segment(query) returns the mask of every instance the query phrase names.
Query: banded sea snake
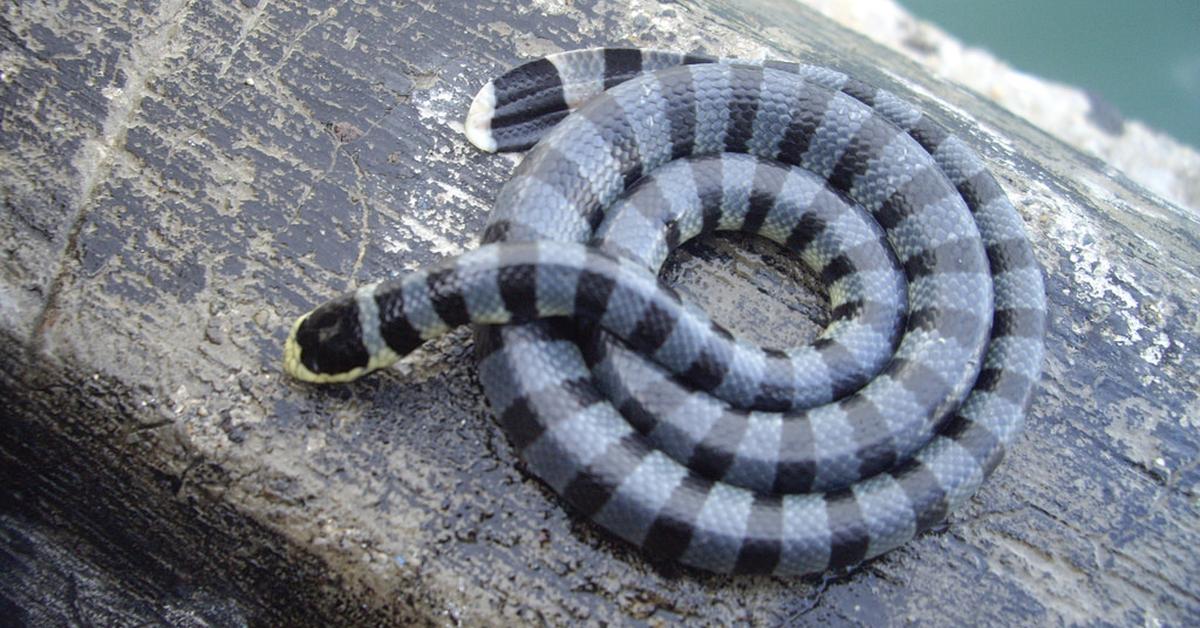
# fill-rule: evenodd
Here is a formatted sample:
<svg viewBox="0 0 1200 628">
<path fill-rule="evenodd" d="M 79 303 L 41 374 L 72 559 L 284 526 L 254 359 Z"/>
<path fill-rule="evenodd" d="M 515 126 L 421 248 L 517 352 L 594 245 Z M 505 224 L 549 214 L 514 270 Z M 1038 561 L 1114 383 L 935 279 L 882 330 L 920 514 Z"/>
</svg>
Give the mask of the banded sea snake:
<svg viewBox="0 0 1200 628">
<path fill-rule="evenodd" d="M 895 548 L 936 523 L 975 492 L 1020 430 L 1042 363 L 1045 307 L 1042 277 L 1018 214 L 975 152 L 909 103 L 836 71 L 792 63 L 735 61 L 649 50 L 605 48 L 565 52 L 521 65 L 487 84 L 475 98 L 466 121 L 467 138 L 483 150 L 521 150 L 535 145 L 500 192 L 478 249 L 395 280 L 366 285 L 299 318 L 285 346 L 285 370 L 302 381 L 346 381 L 387 365 L 454 326 L 476 324 L 480 379 L 498 420 L 530 470 L 574 508 L 611 533 L 658 556 L 714 572 L 798 574 L 851 565 Z M 783 350 L 763 349 L 736 339 L 659 282 L 654 273 L 677 244 L 712 230 L 739 230 L 767 237 L 794 251 L 828 286 L 832 322 L 810 345 Z"/>
</svg>

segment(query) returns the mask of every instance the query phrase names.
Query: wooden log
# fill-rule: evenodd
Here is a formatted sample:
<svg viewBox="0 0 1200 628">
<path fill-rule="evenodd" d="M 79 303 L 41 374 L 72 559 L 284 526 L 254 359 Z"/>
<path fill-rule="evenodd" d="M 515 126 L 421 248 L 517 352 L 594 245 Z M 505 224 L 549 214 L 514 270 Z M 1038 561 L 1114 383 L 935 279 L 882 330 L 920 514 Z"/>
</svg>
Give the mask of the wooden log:
<svg viewBox="0 0 1200 628">
<path fill-rule="evenodd" d="M 79 608 L 163 619 L 166 607 L 216 608 L 208 621 L 221 624 L 616 622 L 937 624 L 1183 623 L 1200 615 L 1200 368 L 1198 217 L 1152 197 L 1103 165 L 1067 148 L 976 94 L 965 92 L 791 2 L 502 1 L 486 3 L 163 2 L 150 8 L 103 0 L 76 0 L 63 9 L 33 2 L 5 6 L 0 61 L 0 239 L 5 253 L 0 282 L 0 393 L 4 401 L 0 448 L 5 563 L 0 585 L 6 608 L 31 623 L 54 622 Z M 391 372 L 349 386 L 317 388 L 292 383 L 279 372 L 280 346 L 293 317 L 336 292 L 471 248 L 514 159 L 478 153 L 462 137 L 460 122 L 473 94 L 487 79 L 523 60 L 562 49 L 615 44 L 794 59 L 833 66 L 912 98 L 977 147 L 1021 210 L 1045 269 L 1052 311 L 1046 371 L 1024 435 L 988 485 L 943 527 L 853 571 L 803 579 L 723 578 L 652 563 L 574 516 L 522 467 L 488 411 L 473 372 L 469 333 L 458 332 L 422 350 Z M 821 298 L 792 259 L 759 242 L 714 237 L 675 255 L 667 276 L 731 327 L 762 340 L 794 342 L 811 336 L 827 315 Z M 57 595 L 62 583 L 112 583 L 102 601 Z M 71 573 L 59 579 L 28 576 L 57 560 Z"/>
</svg>

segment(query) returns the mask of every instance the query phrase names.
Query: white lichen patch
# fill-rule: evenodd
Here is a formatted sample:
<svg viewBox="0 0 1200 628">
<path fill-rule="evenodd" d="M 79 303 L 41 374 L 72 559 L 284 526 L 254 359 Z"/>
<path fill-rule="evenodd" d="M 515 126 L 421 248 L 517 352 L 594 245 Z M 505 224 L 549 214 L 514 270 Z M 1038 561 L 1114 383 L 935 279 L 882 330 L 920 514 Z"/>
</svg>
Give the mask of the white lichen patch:
<svg viewBox="0 0 1200 628">
<path fill-rule="evenodd" d="M 1155 460 L 1161 460 L 1162 442 L 1155 432 L 1161 423 L 1170 419 L 1163 409 L 1150 401 L 1140 397 L 1131 397 L 1115 403 L 1106 409 L 1105 413 L 1110 419 L 1104 427 L 1105 434 L 1127 457 L 1147 469 L 1157 466 Z"/>
<path fill-rule="evenodd" d="M 421 120 L 432 120 L 439 124 L 449 126 L 452 121 L 461 125 L 459 118 L 462 114 L 461 107 L 461 95 L 447 87 L 437 86 L 420 93 L 420 97 L 414 94 L 413 104 Z"/>
<path fill-rule="evenodd" d="M 1156 366 L 1161 364 L 1164 352 L 1170 347 L 1171 342 L 1168 336 L 1165 332 L 1159 331 L 1153 337 L 1148 345 L 1141 350 L 1140 357 L 1146 362 Z"/>
<path fill-rule="evenodd" d="M 356 45 L 360 35 L 359 29 L 352 27 L 347 28 L 342 41 L 341 44 L 343 48 L 348 50 L 353 49 Z"/>
<path fill-rule="evenodd" d="M 455 205 L 460 207 L 463 205 L 468 205 L 476 207 L 484 211 L 488 210 L 489 206 L 476 196 L 471 194 L 463 189 L 444 181 L 437 180 L 433 183 L 443 190 L 436 194 L 435 198 L 439 204 L 446 205 Z M 461 212 L 456 212 L 456 214 L 461 214 Z"/>
<path fill-rule="evenodd" d="M 1075 322 L 1076 326 L 1097 324 L 1101 325 L 1100 333 L 1108 340 L 1121 346 L 1131 346 L 1144 341 L 1147 330 L 1152 327 L 1141 319 L 1140 304 L 1153 296 L 1141 292 L 1137 287 L 1139 283 L 1128 268 L 1122 264 L 1122 258 L 1110 249 L 1110 240 L 1085 209 L 1054 195 L 1040 182 L 1028 181 L 1030 191 L 1021 198 L 1013 198 L 1018 207 L 1036 203 L 1049 206 L 1043 222 L 1044 235 L 1048 240 L 1059 243 L 1067 252 L 1069 262 L 1066 266 L 1071 275 L 1069 283 L 1077 293 L 1072 296 L 1091 306 L 1098 313 L 1093 320 Z M 1116 317 L 1122 325 L 1113 325 L 1108 317 Z"/>
<path fill-rule="evenodd" d="M 1200 395 L 1193 395 L 1192 399 L 1185 403 L 1184 408 L 1179 417 L 1177 422 L 1182 428 L 1200 429 Z"/>
<path fill-rule="evenodd" d="M 578 13 L 578 9 L 573 8 L 573 3 L 563 0 L 530 0 L 529 6 L 538 12 L 547 15 L 564 15 L 573 11 Z"/>
<path fill-rule="evenodd" d="M 410 214 L 400 216 L 400 223 L 410 231 L 413 238 L 425 243 L 427 246 L 422 247 L 440 256 L 449 256 L 456 255 L 464 251 L 466 247 L 461 243 L 455 241 L 445 236 L 445 232 L 436 225 L 429 224 Z"/>
</svg>

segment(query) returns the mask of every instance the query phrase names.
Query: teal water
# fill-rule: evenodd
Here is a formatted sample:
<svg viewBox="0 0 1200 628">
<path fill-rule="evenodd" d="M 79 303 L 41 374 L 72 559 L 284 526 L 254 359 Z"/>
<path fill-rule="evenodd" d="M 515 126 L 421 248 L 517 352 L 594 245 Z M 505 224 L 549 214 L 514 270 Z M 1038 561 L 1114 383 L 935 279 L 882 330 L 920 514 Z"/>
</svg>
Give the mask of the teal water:
<svg viewBox="0 0 1200 628">
<path fill-rule="evenodd" d="M 1200 147 L 1200 0 L 1008 0 L 1000 2 L 949 0 L 899 0 L 915 15 L 937 25 L 967 44 L 987 49 L 1020 70 L 1090 90 L 1118 108 L 1126 117 L 1139 119 L 1193 146 Z"/>
</svg>

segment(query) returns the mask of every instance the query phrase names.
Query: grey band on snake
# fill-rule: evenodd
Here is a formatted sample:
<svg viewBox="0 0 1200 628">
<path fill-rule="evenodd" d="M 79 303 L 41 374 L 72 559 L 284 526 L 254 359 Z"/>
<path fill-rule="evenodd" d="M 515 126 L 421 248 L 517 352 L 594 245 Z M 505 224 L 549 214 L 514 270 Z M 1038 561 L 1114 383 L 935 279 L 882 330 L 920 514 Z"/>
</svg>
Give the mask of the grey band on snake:
<svg viewBox="0 0 1200 628">
<path fill-rule="evenodd" d="M 1041 368 L 1045 314 L 1043 280 L 1018 214 L 974 152 L 904 100 L 832 70 L 782 62 L 753 63 L 647 50 L 603 48 L 568 52 L 527 63 L 488 83 L 476 96 L 465 124 L 468 138 L 483 150 L 531 150 L 500 193 L 479 249 L 399 279 L 365 286 L 299 318 L 285 346 L 285 371 L 308 381 L 345 381 L 384 366 L 458 324 L 476 324 L 480 380 L 499 422 L 531 471 L 592 522 L 655 556 L 714 572 L 800 574 L 851 565 L 894 548 L 940 521 L 975 492 L 1019 432 Z M 805 347 L 766 349 L 739 340 L 658 281 L 655 274 L 672 247 L 713 230 L 739 230 L 766 236 L 793 251 L 830 287 L 831 323 Z"/>
</svg>

